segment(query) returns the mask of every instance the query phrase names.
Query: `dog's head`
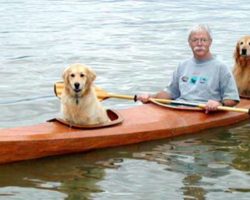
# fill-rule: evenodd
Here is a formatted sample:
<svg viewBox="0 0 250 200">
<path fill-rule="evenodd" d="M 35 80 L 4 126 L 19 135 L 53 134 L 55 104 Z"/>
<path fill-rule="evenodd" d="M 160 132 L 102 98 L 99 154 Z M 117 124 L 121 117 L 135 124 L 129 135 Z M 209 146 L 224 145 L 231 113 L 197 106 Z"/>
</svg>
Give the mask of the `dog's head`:
<svg viewBox="0 0 250 200">
<path fill-rule="evenodd" d="M 241 39 L 237 42 L 234 54 L 235 59 L 238 64 L 242 66 L 249 62 L 250 60 L 250 36 L 243 36 L 245 37 L 239 38 Z"/>
<path fill-rule="evenodd" d="M 93 70 L 86 66 L 81 64 L 72 64 L 65 69 L 63 73 L 63 78 L 65 86 L 65 91 L 66 89 L 67 93 L 73 96 L 80 96 L 89 91 L 93 81 L 95 80 L 96 76 L 96 75 Z"/>
</svg>

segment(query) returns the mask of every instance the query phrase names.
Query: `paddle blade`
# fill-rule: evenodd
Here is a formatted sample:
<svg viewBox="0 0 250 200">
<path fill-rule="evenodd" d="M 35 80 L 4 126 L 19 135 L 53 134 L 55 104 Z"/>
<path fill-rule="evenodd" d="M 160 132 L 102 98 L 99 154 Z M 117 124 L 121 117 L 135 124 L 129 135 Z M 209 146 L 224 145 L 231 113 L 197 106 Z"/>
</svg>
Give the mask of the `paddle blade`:
<svg viewBox="0 0 250 200">
<path fill-rule="evenodd" d="M 61 81 L 59 81 L 55 83 L 54 86 L 54 92 L 57 97 L 60 98 L 63 90 L 64 88 L 64 83 Z"/>
<path fill-rule="evenodd" d="M 98 98 L 100 102 L 101 101 L 102 101 L 109 98 L 109 95 L 106 91 L 99 87 L 95 86 L 95 91 Z"/>
<path fill-rule="evenodd" d="M 96 86 L 95 87 L 95 91 L 99 101 L 102 101 L 108 98 L 109 98 L 109 97 L 108 93 L 101 88 Z M 64 87 L 64 83 L 63 81 L 59 81 L 55 83 L 54 86 L 54 92 L 57 97 L 60 98 L 62 94 Z"/>
</svg>

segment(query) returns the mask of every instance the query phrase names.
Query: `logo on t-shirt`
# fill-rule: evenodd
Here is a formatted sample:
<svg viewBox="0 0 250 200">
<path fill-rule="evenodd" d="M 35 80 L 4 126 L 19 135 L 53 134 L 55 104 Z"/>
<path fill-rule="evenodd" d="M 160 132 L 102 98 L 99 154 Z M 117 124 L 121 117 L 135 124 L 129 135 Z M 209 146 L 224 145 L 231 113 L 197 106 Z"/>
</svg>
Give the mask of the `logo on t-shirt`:
<svg viewBox="0 0 250 200">
<path fill-rule="evenodd" d="M 203 77 L 200 77 L 199 83 L 200 82 L 202 84 L 206 83 L 207 82 L 207 78 Z"/>
<path fill-rule="evenodd" d="M 208 79 L 206 77 L 192 76 L 191 78 L 187 76 L 182 76 L 181 79 L 183 82 L 188 82 L 189 84 L 193 84 L 193 85 L 198 83 L 203 84 L 207 83 Z"/>
<path fill-rule="evenodd" d="M 184 82 L 187 82 L 189 79 L 189 77 L 185 76 L 184 76 L 180 79 Z"/>
<path fill-rule="evenodd" d="M 198 78 L 197 76 L 193 76 L 192 78 L 191 76 L 190 82 L 191 84 L 195 84 L 197 82 Z"/>
</svg>

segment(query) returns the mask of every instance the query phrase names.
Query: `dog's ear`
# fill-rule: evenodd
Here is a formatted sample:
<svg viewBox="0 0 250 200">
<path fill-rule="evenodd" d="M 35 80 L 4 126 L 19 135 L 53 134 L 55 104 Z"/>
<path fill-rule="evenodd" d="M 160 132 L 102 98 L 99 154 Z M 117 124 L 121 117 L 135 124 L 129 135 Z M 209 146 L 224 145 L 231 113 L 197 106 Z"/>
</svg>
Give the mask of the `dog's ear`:
<svg viewBox="0 0 250 200">
<path fill-rule="evenodd" d="M 96 74 L 92 69 L 88 68 L 87 69 L 87 76 L 90 83 L 92 83 L 96 78 Z"/>
<path fill-rule="evenodd" d="M 240 55 L 240 49 L 239 45 L 240 41 L 238 41 L 235 48 L 234 55 L 234 56 L 236 63 L 238 63 Z"/>
<path fill-rule="evenodd" d="M 65 85 L 68 85 L 69 81 L 68 78 L 69 74 L 69 70 L 70 70 L 68 66 L 64 71 L 62 75 L 62 77 L 65 83 Z"/>
</svg>

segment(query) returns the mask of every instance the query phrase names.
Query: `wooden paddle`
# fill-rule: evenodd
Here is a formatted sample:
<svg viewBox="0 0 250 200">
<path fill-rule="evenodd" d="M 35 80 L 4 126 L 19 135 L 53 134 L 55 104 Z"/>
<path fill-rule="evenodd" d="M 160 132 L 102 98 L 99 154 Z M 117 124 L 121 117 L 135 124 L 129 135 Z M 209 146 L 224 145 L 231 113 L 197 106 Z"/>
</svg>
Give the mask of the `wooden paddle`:
<svg viewBox="0 0 250 200">
<path fill-rule="evenodd" d="M 99 87 L 95 86 L 95 90 L 98 98 L 101 102 L 102 101 L 108 98 L 118 98 L 122 99 L 135 100 L 136 102 L 135 96 L 122 95 L 107 93 L 106 91 Z M 64 88 L 64 83 L 59 81 L 54 84 L 54 91 L 57 97 L 60 98 L 61 95 Z"/>
<path fill-rule="evenodd" d="M 125 95 L 109 93 L 102 89 L 103 88 L 95 87 L 96 92 L 97 96 L 100 101 L 110 98 L 116 98 L 123 99 L 132 100 L 136 101 L 137 99 L 136 95 L 134 96 Z M 179 105 L 196 107 L 204 109 L 206 106 L 205 104 L 201 104 L 185 102 L 176 101 L 176 100 L 165 99 L 161 99 L 153 98 L 154 99 L 149 99 L 151 100 L 166 104 L 170 104 Z M 247 113 L 250 115 L 250 109 L 240 108 L 224 106 L 219 106 L 217 110 L 228 111 L 238 112 Z M 56 82 L 54 85 L 54 91 L 56 95 L 56 96 L 60 98 L 61 95 L 64 87 L 64 83 L 62 82 Z"/>
</svg>

